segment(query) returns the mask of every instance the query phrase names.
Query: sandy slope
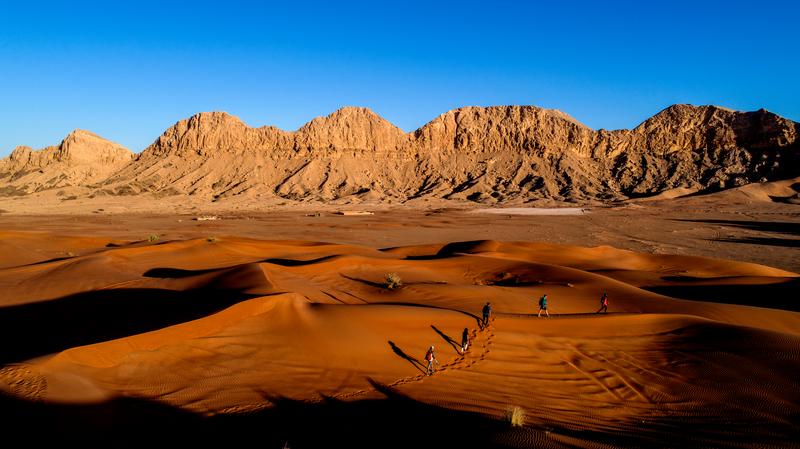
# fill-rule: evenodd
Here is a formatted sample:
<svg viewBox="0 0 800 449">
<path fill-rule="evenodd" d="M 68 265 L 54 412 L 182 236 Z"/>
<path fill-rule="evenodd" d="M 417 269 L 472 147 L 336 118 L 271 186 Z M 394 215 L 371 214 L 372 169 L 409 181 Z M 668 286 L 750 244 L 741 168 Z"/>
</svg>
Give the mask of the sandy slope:
<svg viewBox="0 0 800 449">
<path fill-rule="evenodd" d="M 758 307 L 757 295 L 749 304 L 678 299 L 655 291 L 657 287 L 678 287 L 699 282 L 706 287 L 778 285 L 798 280 L 798 274 L 760 265 L 687 256 L 646 255 L 607 247 L 587 248 L 550 244 L 483 241 L 378 249 L 348 245 L 226 237 L 153 243 L 113 241 L 95 237 L 42 238 L 33 233 L 5 231 L 0 237 L 3 249 L 25 244 L 29 252 L 2 251 L 0 335 L 3 344 L 0 388 L 17 397 L 57 404 L 97 404 L 131 397 L 206 416 L 270 411 L 286 400 L 322 405 L 333 399 L 351 403 L 384 398 L 388 391 L 446 411 L 501 418 L 509 407 L 520 406 L 528 415 L 525 429 L 491 434 L 491 445 L 511 447 L 603 447 L 607 445 L 784 446 L 792 444 L 800 408 L 800 312 L 800 307 L 787 297 L 785 311 Z M 422 355 L 430 344 L 436 345 L 442 369 L 430 378 L 422 375 Z M 553 319 L 536 319 L 535 299 L 547 292 Z M 484 330 L 476 320 L 485 301 L 492 301 L 496 319 Z M 462 356 L 454 344 L 466 326 L 473 338 L 471 349 Z M 611 315 L 594 315 L 602 290 L 611 297 Z M 391 291 L 382 285 L 389 272 L 399 273 L 404 286 Z M 52 251 L 67 244 L 78 256 L 52 261 Z"/>
</svg>

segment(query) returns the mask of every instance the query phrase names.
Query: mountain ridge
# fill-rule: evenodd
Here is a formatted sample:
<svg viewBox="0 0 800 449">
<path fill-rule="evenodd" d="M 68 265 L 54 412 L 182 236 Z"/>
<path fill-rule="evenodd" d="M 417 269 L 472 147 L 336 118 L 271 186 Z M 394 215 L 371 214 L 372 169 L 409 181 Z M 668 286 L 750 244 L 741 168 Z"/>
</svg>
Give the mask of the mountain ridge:
<svg viewBox="0 0 800 449">
<path fill-rule="evenodd" d="M 347 106 L 308 122 L 295 131 L 285 131 L 273 126 L 251 127 L 236 116 L 223 112 L 202 112 L 177 122 L 140 153 L 102 179 L 82 183 L 94 190 L 92 195 L 132 195 L 152 193 L 160 197 L 184 194 L 213 201 L 231 197 L 278 198 L 300 201 L 330 201 L 345 198 L 355 201 L 411 200 L 429 198 L 476 201 L 481 203 L 526 202 L 544 198 L 570 201 L 593 200 L 607 201 L 658 194 L 671 189 L 720 190 L 758 181 L 784 179 L 800 174 L 798 151 L 800 124 L 764 110 L 740 112 L 719 107 L 678 104 L 665 108 L 632 129 L 594 130 L 561 111 L 533 106 L 464 107 L 445 112 L 414 131 L 406 132 L 367 108 Z M 20 160 L 27 150 L 21 150 L 7 160 Z"/>
</svg>

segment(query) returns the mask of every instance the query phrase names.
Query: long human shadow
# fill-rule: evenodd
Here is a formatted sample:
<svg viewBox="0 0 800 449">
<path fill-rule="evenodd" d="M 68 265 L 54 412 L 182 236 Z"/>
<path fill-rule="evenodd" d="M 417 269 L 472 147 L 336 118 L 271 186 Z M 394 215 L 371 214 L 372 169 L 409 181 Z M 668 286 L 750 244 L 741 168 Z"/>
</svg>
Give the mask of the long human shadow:
<svg viewBox="0 0 800 449">
<path fill-rule="evenodd" d="M 392 341 L 389 339 L 388 343 L 395 354 L 408 361 L 416 368 L 423 373 L 427 373 L 426 366 L 421 362 L 417 359 L 411 356 L 406 353 Z"/>
<path fill-rule="evenodd" d="M 429 326 L 439 335 L 459 354 L 461 347 L 457 342 L 447 335 L 442 331 L 433 325 Z"/>
<path fill-rule="evenodd" d="M 84 292 L 46 301 L 0 308 L 0 364 L 21 361 L 75 347 L 138 334 L 205 317 L 239 302 L 259 296 L 228 289 L 207 287 L 182 291 L 159 289 L 112 289 Z"/>
</svg>

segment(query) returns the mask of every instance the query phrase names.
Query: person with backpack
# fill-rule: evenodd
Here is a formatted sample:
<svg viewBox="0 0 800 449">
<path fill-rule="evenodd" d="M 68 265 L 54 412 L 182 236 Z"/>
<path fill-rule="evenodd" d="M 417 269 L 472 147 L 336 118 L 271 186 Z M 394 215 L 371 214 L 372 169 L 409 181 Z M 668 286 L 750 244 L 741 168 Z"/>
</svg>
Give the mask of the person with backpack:
<svg viewBox="0 0 800 449">
<path fill-rule="evenodd" d="M 599 310 L 595 313 L 600 313 L 601 311 L 605 313 L 607 313 L 608 307 L 608 297 L 606 292 L 603 292 L 602 297 L 601 295 L 600 302 L 601 306 Z"/>
<path fill-rule="evenodd" d="M 430 376 L 434 373 L 434 369 L 433 364 L 440 365 L 434 354 L 434 347 L 432 344 L 426 353 L 425 358 L 427 362 L 427 375 Z"/>
<path fill-rule="evenodd" d="M 467 351 L 469 344 L 469 333 L 468 328 L 464 328 L 463 333 L 462 331 L 461 349 L 461 353 L 463 354 Z"/>
<path fill-rule="evenodd" d="M 547 317 L 550 317 L 549 313 L 547 309 L 547 296 L 545 293 L 539 300 L 539 309 L 537 317 L 541 317 L 541 313 L 544 311 Z"/>
<path fill-rule="evenodd" d="M 482 325 L 484 327 L 488 326 L 491 313 L 491 306 L 490 302 L 487 302 L 483 307 L 482 311 L 483 317 Z"/>
</svg>

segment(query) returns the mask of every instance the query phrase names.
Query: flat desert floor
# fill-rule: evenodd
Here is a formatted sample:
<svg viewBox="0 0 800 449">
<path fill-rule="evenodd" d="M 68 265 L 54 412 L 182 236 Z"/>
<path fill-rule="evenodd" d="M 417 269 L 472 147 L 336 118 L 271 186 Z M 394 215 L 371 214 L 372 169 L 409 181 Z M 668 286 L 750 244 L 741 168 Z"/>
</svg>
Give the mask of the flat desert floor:
<svg viewBox="0 0 800 449">
<path fill-rule="evenodd" d="M 50 215 L 0 214 L 0 396 L 4 433 L 17 434 L 32 444 L 54 440 L 113 447 L 173 446 L 346 447 L 788 447 L 797 445 L 800 410 L 800 206 L 787 204 L 711 204 L 698 199 L 590 208 L 582 213 L 535 215 L 516 212 L 484 214 L 469 210 L 380 208 L 372 215 L 337 215 L 332 209 L 214 212 L 218 220 L 195 220 L 202 215 L 105 213 Z M 439 363 L 434 374 L 426 377 L 423 355 L 434 344 Z M 537 318 L 537 300 L 547 293 L 550 318 Z M 488 327 L 479 325 L 482 306 L 491 301 L 493 315 Z M 603 291 L 610 299 L 608 314 L 596 314 Z M 465 354 L 458 349 L 465 328 L 472 342 Z M 386 275 L 395 273 L 402 283 L 394 289 L 386 285 Z M 523 414 L 524 426 L 512 426 L 509 416 Z"/>
</svg>

